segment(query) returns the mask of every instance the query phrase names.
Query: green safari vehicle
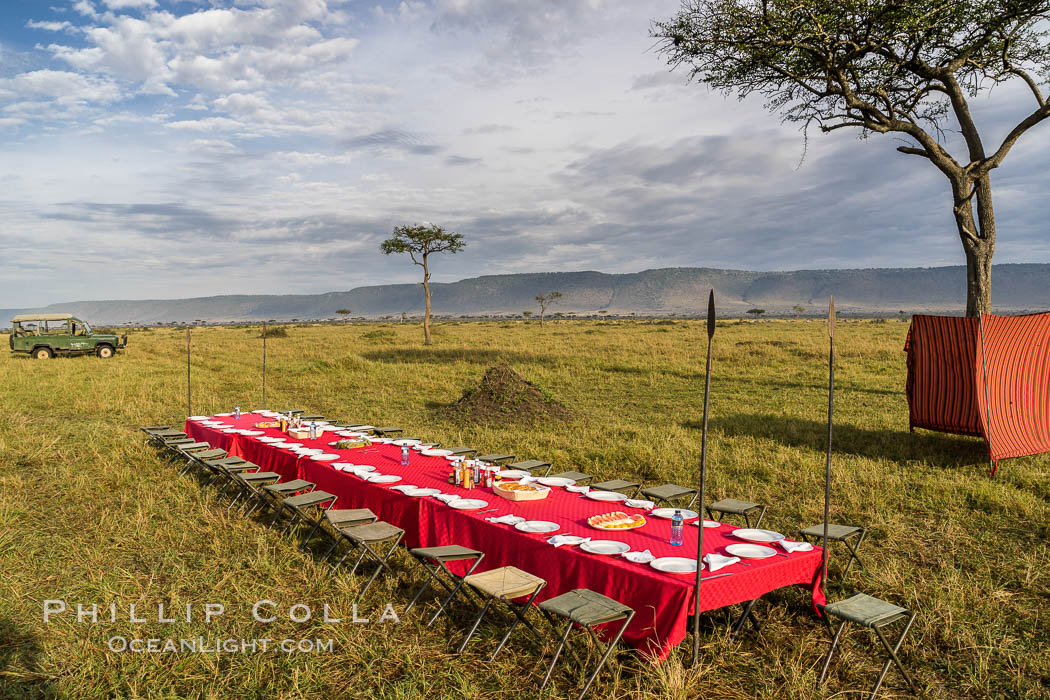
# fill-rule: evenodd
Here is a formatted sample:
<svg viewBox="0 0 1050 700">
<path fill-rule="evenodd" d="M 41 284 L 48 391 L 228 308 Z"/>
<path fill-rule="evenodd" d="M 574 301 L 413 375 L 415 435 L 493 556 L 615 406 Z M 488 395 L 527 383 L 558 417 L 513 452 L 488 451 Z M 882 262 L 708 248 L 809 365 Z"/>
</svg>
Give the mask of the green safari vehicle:
<svg viewBox="0 0 1050 700">
<path fill-rule="evenodd" d="M 11 351 L 18 353 L 27 353 L 38 359 L 49 359 L 60 353 L 70 355 L 94 353 L 97 357 L 105 359 L 112 357 L 117 350 L 125 348 L 127 343 L 127 335 L 119 336 L 112 334 L 94 334 L 88 324 L 70 314 L 54 313 L 50 314 L 26 314 L 16 315 L 12 320 L 12 330 L 9 340 Z"/>
</svg>

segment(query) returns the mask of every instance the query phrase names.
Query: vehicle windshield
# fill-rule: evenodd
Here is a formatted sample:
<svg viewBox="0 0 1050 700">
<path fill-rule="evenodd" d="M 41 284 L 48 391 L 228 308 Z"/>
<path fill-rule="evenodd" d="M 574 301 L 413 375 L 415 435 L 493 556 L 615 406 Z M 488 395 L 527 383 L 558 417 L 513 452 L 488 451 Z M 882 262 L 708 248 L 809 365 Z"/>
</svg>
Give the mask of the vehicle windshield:
<svg viewBox="0 0 1050 700">
<path fill-rule="evenodd" d="M 88 323 L 78 320 L 72 320 L 72 334 L 75 336 L 86 336 L 91 335 L 91 329 Z"/>
</svg>

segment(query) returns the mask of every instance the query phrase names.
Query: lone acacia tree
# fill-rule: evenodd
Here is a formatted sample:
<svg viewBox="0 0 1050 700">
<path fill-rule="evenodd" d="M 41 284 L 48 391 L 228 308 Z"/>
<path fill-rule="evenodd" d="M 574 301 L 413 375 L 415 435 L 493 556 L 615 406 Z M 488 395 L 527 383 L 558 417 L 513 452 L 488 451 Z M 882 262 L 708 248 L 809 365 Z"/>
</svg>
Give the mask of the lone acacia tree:
<svg viewBox="0 0 1050 700">
<path fill-rule="evenodd" d="M 555 290 L 544 295 L 537 295 L 535 298 L 540 306 L 540 314 L 539 318 L 541 327 L 542 327 L 546 310 L 553 303 L 554 303 L 562 297 L 562 293 Z"/>
<path fill-rule="evenodd" d="M 430 319 L 431 315 L 431 293 L 429 285 L 431 274 L 428 260 L 430 255 L 438 253 L 457 253 L 467 245 L 461 234 L 446 232 L 444 228 L 433 224 L 420 224 L 412 226 L 399 226 L 394 228 L 394 236 L 382 242 L 379 249 L 385 254 L 400 253 L 408 253 L 414 264 L 423 267 L 423 279 L 422 284 L 425 296 L 424 335 L 424 345 L 431 345 Z"/>
<path fill-rule="evenodd" d="M 686 0 L 672 20 L 654 23 L 651 34 L 661 40 L 660 49 L 672 66 L 689 65 L 692 77 L 725 93 L 744 97 L 756 92 L 767 99 L 767 107 L 787 121 L 818 125 L 823 132 L 855 126 L 866 136 L 873 132 L 901 134 L 911 140 L 897 151 L 927 159 L 949 179 L 952 196 L 952 209 L 967 261 L 967 316 L 990 310 L 991 270 L 996 234 L 990 175 L 1026 131 L 1050 116 L 1050 102 L 1039 87 L 1050 75 L 1050 50 L 1045 23 L 1050 17 L 1050 0 L 694 0 Z M 1024 82 L 1037 105 L 988 151 L 971 113 L 968 99 L 1016 77 Z M 941 139 L 950 118 L 965 142 L 966 157 L 955 158 Z"/>
</svg>

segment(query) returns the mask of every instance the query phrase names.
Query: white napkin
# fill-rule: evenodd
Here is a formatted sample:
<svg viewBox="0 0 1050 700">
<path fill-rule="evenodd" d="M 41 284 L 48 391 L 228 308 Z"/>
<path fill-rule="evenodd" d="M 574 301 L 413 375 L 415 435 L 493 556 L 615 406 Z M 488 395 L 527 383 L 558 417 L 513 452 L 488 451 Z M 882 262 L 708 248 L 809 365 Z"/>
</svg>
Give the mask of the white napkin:
<svg viewBox="0 0 1050 700">
<path fill-rule="evenodd" d="M 525 518 L 511 514 L 507 514 L 501 516 L 485 518 L 487 521 L 499 524 L 515 525 L 521 522 L 525 522 Z"/>
<path fill-rule="evenodd" d="M 785 540 L 781 540 L 777 543 L 788 553 L 809 551 L 813 550 L 813 545 L 807 542 L 800 542 Z"/>
<path fill-rule="evenodd" d="M 652 554 L 650 550 L 647 549 L 643 551 L 629 551 L 622 554 L 622 557 L 630 561 L 644 564 L 653 561 L 656 557 Z"/>
<path fill-rule="evenodd" d="M 741 561 L 739 557 L 733 556 L 729 557 L 713 553 L 704 556 L 703 560 L 707 565 L 709 571 L 713 573 L 722 568 Z"/>
<path fill-rule="evenodd" d="M 648 510 L 653 508 L 656 504 L 652 501 L 639 499 L 628 499 L 623 502 L 628 507 L 640 508 Z"/>
<path fill-rule="evenodd" d="M 566 487 L 567 491 L 585 494 L 590 491 L 590 487 L 585 485 L 570 485 Z"/>
<path fill-rule="evenodd" d="M 434 497 L 443 502 L 447 504 L 461 499 L 462 497 L 458 495 L 454 494 L 436 494 Z"/>
<path fill-rule="evenodd" d="M 404 492 L 418 488 L 414 485 L 405 484 L 403 485 L 399 485 L 391 487 L 391 490 L 394 490 Z"/>
<path fill-rule="evenodd" d="M 547 539 L 548 543 L 556 547 L 559 547 L 568 544 L 581 544 L 590 541 L 592 538 L 584 538 L 580 540 L 575 536 L 562 535 L 555 535 Z"/>
<path fill-rule="evenodd" d="M 536 480 L 536 477 L 530 476 L 524 476 L 524 477 L 519 478 L 518 483 L 523 483 L 521 484 L 529 483 Z"/>
</svg>

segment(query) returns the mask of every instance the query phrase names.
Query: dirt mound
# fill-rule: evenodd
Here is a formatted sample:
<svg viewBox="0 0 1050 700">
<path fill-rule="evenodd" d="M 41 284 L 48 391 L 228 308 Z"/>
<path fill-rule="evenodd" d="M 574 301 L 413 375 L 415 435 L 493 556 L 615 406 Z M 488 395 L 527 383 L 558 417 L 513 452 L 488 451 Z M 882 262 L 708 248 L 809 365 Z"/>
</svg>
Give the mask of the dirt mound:
<svg viewBox="0 0 1050 700">
<path fill-rule="evenodd" d="M 553 419 L 565 419 L 569 417 L 568 409 L 521 376 L 505 363 L 499 363 L 486 370 L 478 386 L 467 390 L 459 400 L 447 407 L 448 415 L 460 420 L 477 423 L 525 422 Z"/>
</svg>

